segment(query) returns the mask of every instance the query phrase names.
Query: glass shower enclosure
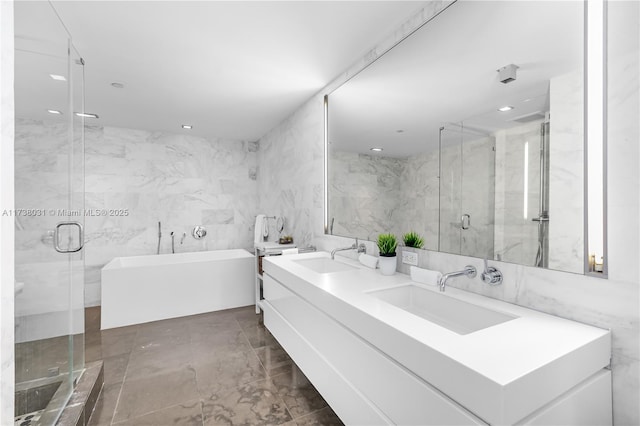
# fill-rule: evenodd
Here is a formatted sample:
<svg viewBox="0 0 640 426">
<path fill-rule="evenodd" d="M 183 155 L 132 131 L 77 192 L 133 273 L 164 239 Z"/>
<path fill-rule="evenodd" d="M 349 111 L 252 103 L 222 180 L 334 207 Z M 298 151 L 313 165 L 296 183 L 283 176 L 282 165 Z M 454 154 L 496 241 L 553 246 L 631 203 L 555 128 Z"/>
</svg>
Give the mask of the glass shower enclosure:
<svg viewBox="0 0 640 426">
<path fill-rule="evenodd" d="M 449 123 L 440 128 L 440 210 L 439 251 L 541 267 L 549 268 L 549 166 L 550 122 L 547 117 L 537 117 L 529 122 L 516 122 L 502 128 L 488 130 L 479 126 L 468 126 L 464 123 Z M 483 116 L 479 116 L 466 121 L 482 124 Z"/>
<path fill-rule="evenodd" d="M 449 123 L 440 128 L 439 135 L 440 156 L 439 154 L 440 167 L 439 191 L 440 203 L 439 251 L 458 254 L 492 259 L 494 251 L 494 237 L 495 137 L 490 133 L 465 127 L 464 123 Z"/>
<path fill-rule="evenodd" d="M 84 118 L 77 114 L 84 112 L 84 62 L 74 47 L 70 36 L 51 3 L 43 2 L 16 2 L 15 7 L 15 218 L 15 412 L 16 420 L 28 418 L 35 424 L 54 425 L 67 403 L 84 368 L 84 256 L 83 252 L 84 200 Z"/>
</svg>

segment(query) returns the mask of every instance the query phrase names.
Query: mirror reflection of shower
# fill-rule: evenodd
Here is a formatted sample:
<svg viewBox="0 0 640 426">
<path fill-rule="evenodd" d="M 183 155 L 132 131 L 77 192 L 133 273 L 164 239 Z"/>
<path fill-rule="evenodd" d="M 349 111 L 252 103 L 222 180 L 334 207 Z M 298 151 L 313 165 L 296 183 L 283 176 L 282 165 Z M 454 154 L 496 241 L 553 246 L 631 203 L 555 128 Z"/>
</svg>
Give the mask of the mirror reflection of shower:
<svg viewBox="0 0 640 426">
<path fill-rule="evenodd" d="M 461 123 L 448 123 L 439 130 L 440 177 L 439 175 L 440 208 L 439 250 L 484 258 L 494 258 L 494 217 L 495 181 L 495 137 L 488 131 Z"/>
<path fill-rule="evenodd" d="M 548 268 L 549 264 L 549 191 L 550 125 L 549 114 L 541 108 L 506 122 L 497 122 L 494 115 L 487 113 L 459 123 L 448 123 L 440 129 L 440 233 L 439 249 L 442 251 Z M 539 105 L 547 104 L 542 95 Z"/>
<path fill-rule="evenodd" d="M 547 268 L 549 261 L 549 243 L 548 239 L 549 235 L 549 166 L 549 128 L 550 124 L 548 118 L 540 125 L 540 182 L 539 213 L 537 217 L 531 220 L 538 223 L 538 246 L 534 266 Z"/>
</svg>

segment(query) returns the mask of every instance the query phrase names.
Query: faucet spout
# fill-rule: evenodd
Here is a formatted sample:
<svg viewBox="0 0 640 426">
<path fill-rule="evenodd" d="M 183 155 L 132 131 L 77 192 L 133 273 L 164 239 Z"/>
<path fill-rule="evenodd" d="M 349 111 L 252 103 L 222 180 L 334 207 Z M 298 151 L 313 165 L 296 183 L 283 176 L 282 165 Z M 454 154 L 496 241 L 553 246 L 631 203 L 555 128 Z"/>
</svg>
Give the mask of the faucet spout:
<svg viewBox="0 0 640 426">
<path fill-rule="evenodd" d="M 475 267 L 470 265 L 466 265 L 464 269 L 460 271 L 456 271 L 445 274 L 439 279 L 438 285 L 441 292 L 444 292 L 446 287 L 446 282 L 451 278 L 464 275 L 469 278 L 473 278 L 476 276 L 477 272 Z"/>
<path fill-rule="evenodd" d="M 362 243 L 358 244 L 358 240 L 357 237 L 355 243 L 350 246 L 341 248 L 337 248 L 331 251 L 331 259 L 334 260 L 335 253 L 339 251 L 353 250 L 357 250 L 358 253 L 366 253 L 366 246 Z"/>
</svg>

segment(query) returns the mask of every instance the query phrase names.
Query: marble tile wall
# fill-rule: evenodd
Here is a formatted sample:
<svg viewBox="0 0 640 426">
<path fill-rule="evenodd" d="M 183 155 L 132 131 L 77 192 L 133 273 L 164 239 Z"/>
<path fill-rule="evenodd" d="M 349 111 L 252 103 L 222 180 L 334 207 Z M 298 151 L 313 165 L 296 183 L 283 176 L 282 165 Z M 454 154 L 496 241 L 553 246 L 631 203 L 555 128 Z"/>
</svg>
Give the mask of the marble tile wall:
<svg viewBox="0 0 640 426">
<path fill-rule="evenodd" d="M 175 232 L 175 252 L 252 247 L 253 228 L 257 205 L 256 163 L 257 143 L 151 132 L 140 130 L 89 126 L 85 133 L 85 168 L 86 210 L 93 211 L 105 209 L 122 211 L 114 214 L 85 217 L 85 303 L 89 307 L 100 303 L 100 269 L 114 257 L 156 254 L 158 241 L 158 220 L 162 223 L 161 253 L 171 253 L 171 232 Z M 66 187 L 59 184 L 66 179 L 65 155 L 61 148 L 66 143 L 61 126 L 29 120 L 17 120 L 16 141 L 16 160 L 20 166 L 16 175 L 17 203 L 22 206 L 42 207 L 66 205 Z M 46 217 L 45 222 L 37 225 L 22 221 L 17 225 L 16 254 L 17 272 L 26 284 L 24 292 L 27 299 L 35 283 L 51 281 L 46 278 L 67 273 L 49 260 L 51 239 L 46 240 L 46 229 L 52 229 L 59 217 Z M 191 236 L 191 229 L 197 225 L 206 226 L 208 233 L 205 239 L 198 241 Z M 39 299 L 34 297 L 21 304 L 32 314 L 40 308 L 32 305 Z"/>
<path fill-rule="evenodd" d="M 375 241 L 379 233 L 388 232 L 395 234 L 400 241 L 403 234 L 410 231 L 418 232 L 424 238 L 426 247 L 438 249 L 438 166 L 439 160 L 437 151 L 401 159 L 381 156 L 339 151 L 335 151 L 330 154 L 329 202 L 330 208 L 329 220 L 335 216 L 333 235 L 342 235 Z M 341 216 L 348 219 L 340 222 Z"/>
<path fill-rule="evenodd" d="M 616 425 L 640 425 L 640 414 L 637 402 L 640 398 L 639 309 L 640 269 L 637 260 L 640 256 L 638 218 L 640 214 L 638 207 L 640 178 L 638 172 L 640 134 L 637 120 L 639 100 L 638 93 L 638 2 L 610 2 L 610 14 L 627 23 L 616 27 L 618 36 L 615 42 L 625 46 L 622 53 L 611 61 L 609 94 L 608 213 L 610 272 L 609 280 L 500 262 L 492 262 L 505 272 L 505 283 L 498 287 L 483 286 L 479 281 L 453 280 L 452 285 L 545 312 L 612 330 L 613 334 L 613 356 L 612 361 L 614 421 Z M 323 95 L 357 72 L 391 45 L 397 42 L 420 22 L 426 21 L 434 9 L 443 5 L 432 3 L 391 36 L 386 39 L 320 93 L 311 99 L 261 139 L 259 162 L 260 192 L 271 191 L 276 197 L 260 196 L 259 210 L 279 210 L 281 203 L 274 201 L 282 194 L 290 194 L 285 210 L 300 213 L 292 230 L 295 238 L 307 242 L 315 242 L 319 249 L 327 250 L 350 243 L 351 239 L 324 235 L 322 189 L 323 179 Z M 422 250 L 419 257 L 420 266 L 440 270 L 457 270 L 469 263 L 481 268 L 483 262 L 476 258 Z M 296 154 L 290 161 L 298 164 L 297 168 L 279 167 L 279 161 L 289 149 Z M 372 243 L 368 243 L 370 251 L 375 249 Z"/>
<path fill-rule="evenodd" d="M 14 225 L 12 217 L 0 216 L 0 424 L 7 425 L 14 423 L 14 273 L 13 267 L 14 261 Z M 14 144 L 14 47 L 13 0 L 0 1 L 0 172 L 2 176 L 0 180 L 0 204 L 3 209 L 14 209 L 14 187 L 13 183 L 14 165 L 13 153 Z"/>
<path fill-rule="evenodd" d="M 583 94 L 584 88 L 582 72 L 575 72 L 550 79 L 550 109 L 552 113 L 550 130 L 549 199 L 550 212 L 549 231 L 549 239 L 552 243 L 549 249 L 549 268 L 579 273 L 584 270 L 584 201 L 583 197 L 584 167 Z M 560 210 L 553 210 L 553 206 L 563 206 Z"/>
<path fill-rule="evenodd" d="M 439 156 L 436 150 L 407 158 L 400 178 L 402 183 L 401 187 L 399 209 L 399 224 L 398 237 L 409 231 L 415 231 L 423 237 L 425 249 L 438 249 L 439 185 L 438 175 L 439 171 Z"/>
<path fill-rule="evenodd" d="M 324 215 L 323 168 L 324 158 L 323 135 L 323 95 L 316 95 L 313 100 L 306 103 L 283 122 L 260 139 L 258 155 L 258 209 L 262 214 L 286 217 L 285 233 L 293 236 L 298 247 L 303 247 L 312 243 L 314 236 L 324 233 Z M 273 227 L 269 235 L 274 235 Z"/>
<path fill-rule="evenodd" d="M 397 235 L 401 230 L 397 229 L 401 220 L 400 216 L 402 202 L 401 191 L 404 182 L 400 179 L 407 160 L 389 157 L 334 150 L 330 150 L 329 180 L 329 221 L 333 220 L 333 234 L 349 236 L 370 240 L 376 239 L 379 233 L 393 233 Z"/>
</svg>

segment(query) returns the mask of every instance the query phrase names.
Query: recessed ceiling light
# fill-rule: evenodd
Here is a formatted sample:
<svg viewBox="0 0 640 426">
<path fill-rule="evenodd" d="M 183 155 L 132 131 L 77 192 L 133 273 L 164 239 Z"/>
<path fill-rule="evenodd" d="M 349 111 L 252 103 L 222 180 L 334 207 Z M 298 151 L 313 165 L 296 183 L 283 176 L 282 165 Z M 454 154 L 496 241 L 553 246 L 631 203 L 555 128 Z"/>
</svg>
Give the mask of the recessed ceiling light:
<svg viewBox="0 0 640 426">
<path fill-rule="evenodd" d="M 120 89 L 124 88 L 124 84 L 117 82 L 112 82 L 111 85 L 112 87 Z"/>
<path fill-rule="evenodd" d="M 55 80 L 60 81 L 66 81 L 66 79 L 65 77 L 60 75 L 50 74 L 50 77 Z"/>
<path fill-rule="evenodd" d="M 97 114 L 88 113 L 76 112 L 75 115 L 79 117 L 92 118 L 99 118 Z"/>
<path fill-rule="evenodd" d="M 191 129 L 194 127 L 191 125 L 183 124 L 182 127 L 184 129 Z"/>
<path fill-rule="evenodd" d="M 47 112 L 51 114 L 60 115 L 62 114 L 62 112 L 57 110 L 48 109 Z"/>
<path fill-rule="evenodd" d="M 512 106 L 503 106 L 499 108 L 498 107 L 498 111 L 503 112 L 509 111 L 515 108 Z"/>
<path fill-rule="evenodd" d="M 375 147 L 374 148 L 370 148 L 371 151 L 378 152 L 382 152 L 383 150 L 383 148 L 379 148 Z"/>
<path fill-rule="evenodd" d="M 402 133 L 405 131 L 403 129 L 399 129 L 395 131 L 398 133 Z"/>
</svg>

